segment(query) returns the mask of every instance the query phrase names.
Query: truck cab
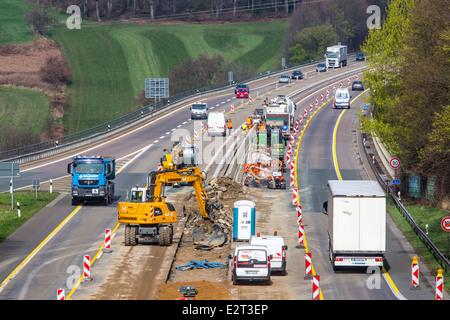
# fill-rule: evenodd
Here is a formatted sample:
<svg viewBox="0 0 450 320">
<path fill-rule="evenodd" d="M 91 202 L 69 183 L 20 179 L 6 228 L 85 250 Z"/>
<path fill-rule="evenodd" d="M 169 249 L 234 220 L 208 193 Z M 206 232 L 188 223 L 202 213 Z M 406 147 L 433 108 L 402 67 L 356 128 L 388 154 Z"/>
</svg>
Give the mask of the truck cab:
<svg viewBox="0 0 450 320">
<path fill-rule="evenodd" d="M 115 179 L 115 157 L 89 156 L 82 156 L 80 155 L 73 158 L 73 161 L 67 165 L 67 172 L 72 175 L 72 205 L 76 205 L 82 202 L 92 200 L 101 201 L 103 205 L 107 205 L 112 202 L 114 195 L 115 188 L 113 180 Z"/>
</svg>

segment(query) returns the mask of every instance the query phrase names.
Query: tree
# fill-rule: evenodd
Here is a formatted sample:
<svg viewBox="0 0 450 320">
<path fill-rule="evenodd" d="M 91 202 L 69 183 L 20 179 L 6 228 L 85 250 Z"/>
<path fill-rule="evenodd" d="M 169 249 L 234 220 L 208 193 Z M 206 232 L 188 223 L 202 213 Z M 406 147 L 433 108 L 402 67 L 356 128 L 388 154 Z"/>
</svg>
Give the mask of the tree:
<svg viewBox="0 0 450 320">
<path fill-rule="evenodd" d="M 25 22 L 31 25 L 32 30 L 37 34 L 46 35 L 49 29 L 50 24 L 51 20 L 46 10 L 37 7 L 33 7 L 25 13 L 24 18 Z"/>
<path fill-rule="evenodd" d="M 308 28 L 305 28 L 295 36 L 296 45 L 289 49 L 291 55 L 290 62 L 292 63 L 296 63 L 311 59 L 322 57 L 325 51 L 327 46 L 334 44 L 338 42 L 338 36 L 334 31 L 332 25 L 320 25 L 320 26 Z"/>
</svg>

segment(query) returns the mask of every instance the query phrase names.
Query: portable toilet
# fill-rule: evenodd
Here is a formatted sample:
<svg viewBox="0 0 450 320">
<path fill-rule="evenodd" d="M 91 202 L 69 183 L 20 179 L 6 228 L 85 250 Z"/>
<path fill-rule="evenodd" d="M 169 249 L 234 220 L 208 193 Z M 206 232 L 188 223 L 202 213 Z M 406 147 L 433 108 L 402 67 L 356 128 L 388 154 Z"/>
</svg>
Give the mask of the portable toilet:
<svg viewBox="0 0 450 320">
<path fill-rule="evenodd" d="M 233 226 L 233 241 L 248 241 L 252 235 L 255 235 L 255 203 L 251 201 L 245 200 L 239 200 L 234 203 Z"/>
</svg>

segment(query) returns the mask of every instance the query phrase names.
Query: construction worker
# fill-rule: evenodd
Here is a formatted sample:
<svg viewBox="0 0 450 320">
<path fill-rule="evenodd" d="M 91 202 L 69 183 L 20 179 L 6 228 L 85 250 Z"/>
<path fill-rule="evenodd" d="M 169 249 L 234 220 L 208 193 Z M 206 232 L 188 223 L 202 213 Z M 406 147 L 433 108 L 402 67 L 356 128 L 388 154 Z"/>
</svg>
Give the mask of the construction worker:
<svg viewBox="0 0 450 320">
<path fill-rule="evenodd" d="M 246 122 L 249 129 L 251 129 L 253 125 L 253 119 L 250 117 L 248 117 Z"/>
<path fill-rule="evenodd" d="M 231 119 L 228 119 L 227 122 L 227 126 L 229 130 L 229 134 L 231 134 L 231 133 L 233 126 Z"/>
</svg>

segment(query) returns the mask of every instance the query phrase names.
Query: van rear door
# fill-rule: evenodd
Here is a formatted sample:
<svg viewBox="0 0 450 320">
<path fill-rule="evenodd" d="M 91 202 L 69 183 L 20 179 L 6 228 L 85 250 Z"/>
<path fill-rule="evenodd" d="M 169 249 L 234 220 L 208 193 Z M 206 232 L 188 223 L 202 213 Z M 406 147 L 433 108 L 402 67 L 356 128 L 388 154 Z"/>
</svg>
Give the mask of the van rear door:
<svg viewBox="0 0 450 320">
<path fill-rule="evenodd" d="M 267 277 L 270 271 L 268 263 L 267 251 L 263 249 L 241 249 L 237 251 L 236 272 L 237 277 L 256 277 L 254 278 L 263 277 Z"/>
</svg>

